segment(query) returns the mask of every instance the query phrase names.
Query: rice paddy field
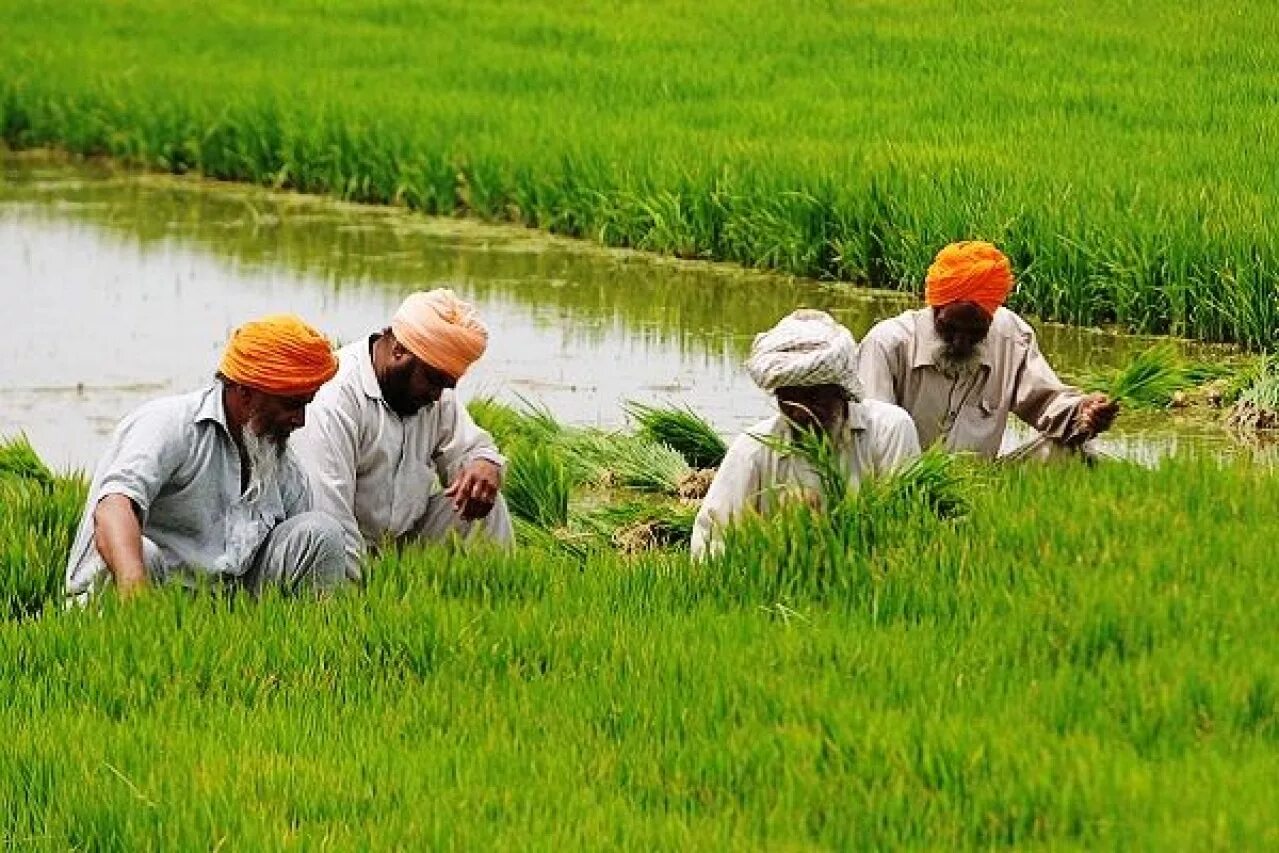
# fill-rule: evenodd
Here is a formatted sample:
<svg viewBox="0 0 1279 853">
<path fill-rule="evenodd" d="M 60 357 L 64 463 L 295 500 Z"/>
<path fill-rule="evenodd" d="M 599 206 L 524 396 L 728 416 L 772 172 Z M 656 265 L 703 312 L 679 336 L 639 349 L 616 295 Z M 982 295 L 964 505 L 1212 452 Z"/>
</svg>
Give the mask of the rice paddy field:
<svg viewBox="0 0 1279 853">
<path fill-rule="evenodd" d="M 389 548 L 369 566 L 367 587 L 324 601 L 165 590 L 67 611 L 61 601 L 62 569 L 87 486 L 81 474 L 49 469 L 25 440 L 0 435 L 0 846 L 21 849 L 830 849 L 1010 847 L 1263 850 L 1279 848 L 1279 607 L 1279 481 L 1268 467 L 1189 454 L 1156 463 L 982 467 L 929 454 L 903 476 L 850 493 L 830 477 L 823 513 L 801 504 L 731 534 L 721 557 L 693 564 L 686 547 L 694 514 L 725 443 L 692 408 L 633 402 L 622 430 L 566 424 L 549 409 L 476 398 L 470 407 L 511 458 L 504 487 L 521 543 L 514 551 Z M 673 256 L 729 261 L 798 276 L 915 292 L 937 247 L 955 238 L 989 238 L 1008 250 L 1020 277 L 1012 307 L 1046 319 L 1274 349 L 1279 340 L 1279 169 L 1276 160 L 1279 11 L 1269 2 L 832 2 L 682 3 L 327 0 L 180 4 L 150 0 L 0 1 L 0 143 L 405 208 L 397 229 L 419 212 L 510 223 Z M 538 279 L 498 251 L 445 261 L 354 219 L 272 230 L 277 203 L 199 190 L 99 189 L 75 176 L 17 199 L 46 218 L 75 217 L 151 248 L 209 241 L 191 222 L 217 221 L 220 249 L 246 269 L 279 261 L 344 286 L 367 277 L 394 291 L 490 264 L 514 301 L 553 305 L 591 298 L 659 337 L 671 312 L 748 337 L 809 291 L 774 275 L 716 290 L 675 271 L 657 290 L 620 265 L 566 284 L 557 255 Z M 1075 378 L 1149 414 L 1211 391 L 1241 429 L 1274 427 L 1279 381 L 1273 354 L 1238 368 L 1163 342 L 1097 360 L 1098 338 L 1082 334 Z M 137 193 L 146 217 L 110 202 L 119 191 Z"/>
<path fill-rule="evenodd" d="M 1052 319 L 1272 347 L 1279 329 L 1279 239 L 1268 225 L 1279 214 L 1274 91 L 1279 10 L 1263 0 L 1130 2 L 804 2 L 510 3 L 485 0 L 404 4 L 381 0 L 192 4 L 137 0 L 68 2 L 0 2 L 0 136 L 11 147 L 51 146 L 139 162 L 152 167 L 532 225 L 560 233 L 687 257 L 711 257 L 808 276 L 914 290 L 937 247 L 955 238 L 996 240 L 1013 257 L 1021 282 L 1013 307 Z"/>
</svg>

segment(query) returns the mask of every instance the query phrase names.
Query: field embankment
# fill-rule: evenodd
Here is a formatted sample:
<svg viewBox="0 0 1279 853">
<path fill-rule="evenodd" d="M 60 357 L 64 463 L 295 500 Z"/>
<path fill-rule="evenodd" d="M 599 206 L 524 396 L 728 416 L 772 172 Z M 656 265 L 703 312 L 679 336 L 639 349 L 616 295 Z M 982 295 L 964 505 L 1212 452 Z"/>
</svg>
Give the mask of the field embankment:
<svg viewBox="0 0 1279 853">
<path fill-rule="evenodd" d="M 803 275 L 914 290 L 936 248 L 953 238 L 980 237 L 997 241 L 1012 255 L 1022 280 L 1013 305 L 1045 318 L 1273 347 L 1279 328 L 1275 278 L 1279 270 L 1279 163 L 1272 79 L 1279 73 L 1279 10 L 1262 0 L 1209 4 L 1181 0 L 1142 7 L 1091 0 L 1079 3 L 754 4 L 749 12 L 730 2 L 636 4 L 449 2 L 399 6 L 374 0 L 189 5 L 129 0 L 114 3 L 6 2 L 0 5 L 0 137 L 11 146 L 56 145 L 83 154 L 106 154 L 160 168 L 413 207 L 432 214 L 466 214 L 687 257 L 711 257 Z"/>
</svg>

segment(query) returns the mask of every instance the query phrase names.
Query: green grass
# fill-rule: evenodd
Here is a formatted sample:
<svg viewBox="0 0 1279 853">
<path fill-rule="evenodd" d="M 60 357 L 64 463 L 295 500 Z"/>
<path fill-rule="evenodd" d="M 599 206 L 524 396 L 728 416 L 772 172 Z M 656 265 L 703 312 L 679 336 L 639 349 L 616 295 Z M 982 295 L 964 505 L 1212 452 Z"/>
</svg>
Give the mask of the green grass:
<svg viewBox="0 0 1279 853">
<path fill-rule="evenodd" d="M 849 494 L 837 476 L 825 477 L 833 511 L 791 505 L 769 524 L 739 527 L 718 559 L 694 566 L 681 551 L 692 507 L 668 513 L 645 498 L 614 499 L 571 521 L 597 524 L 595 546 L 573 547 L 584 533 L 520 522 L 523 545 L 514 553 L 411 548 L 370 565 L 367 588 L 329 601 L 217 599 L 162 589 L 124 607 L 108 595 L 88 611 L 61 609 L 62 562 L 85 490 L 83 479 L 0 477 L 0 600 L 11 603 L 0 623 L 0 846 L 111 850 L 218 847 L 819 848 L 1028 846 L 1263 849 L 1279 845 L 1279 823 L 1270 804 L 1279 767 L 1279 624 L 1273 617 L 1274 566 L 1279 565 L 1279 479 L 1256 469 L 1183 459 L 1150 471 L 1126 465 L 986 468 L 930 453 L 901 476 Z M 624 554 L 597 541 L 639 523 L 667 523 L 672 548 Z"/>
<path fill-rule="evenodd" d="M 637 433 L 653 442 L 666 445 L 679 452 L 689 466 L 696 469 L 718 468 L 728 450 L 724 440 L 709 422 L 687 407 L 661 407 L 632 402 L 625 407 L 626 412 L 637 425 Z"/>
<path fill-rule="evenodd" d="M 63 3 L 45 1 L 0 6 L 0 137 L 13 146 L 57 145 L 85 154 L 107 154 L 159 168 L 537 226 L 565 234 L 682 256 L 717 258 L 807 275 L 916 291 L 930 257 L 949 239 L 983 237 L 1007 248 L 1021 279 L 1013 305 L 1046 318 L 1273 346 L 1279 329 L 1279 238 L 1267 224 L 1279 218 L 1279 170 L 1272 166 L 1277 123 L 1270 82 L 1278 71 L 1279 10 L 1262 0 L 1208 4 L 1179 0 L 1148 6 L 1087 0 L 1068 6 L 1050 2 L 761 3 L 748 10 L 724 0 L 690 4 L 435 2 L 412 5 L 369 0 L 259 4 L 234 0 L 208 7 L 135 0 Z"/>
</svg>

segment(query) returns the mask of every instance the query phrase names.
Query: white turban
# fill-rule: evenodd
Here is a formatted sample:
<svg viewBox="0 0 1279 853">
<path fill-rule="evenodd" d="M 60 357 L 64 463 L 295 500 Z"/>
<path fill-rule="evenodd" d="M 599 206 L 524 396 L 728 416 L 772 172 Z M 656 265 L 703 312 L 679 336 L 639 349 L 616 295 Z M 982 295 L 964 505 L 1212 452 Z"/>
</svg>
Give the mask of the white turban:
<svg viewBox="0 0 1279 853">
<path fill-rule="evenodd" d="M 826 312 L 812 309 L 799 309 L 786 316 L 772 329 L 756 336 L 745 366 L 755 383 L 763 390 L 773 392 L 782 387 L 807 387 L 830 384 L 844 387 L 853 400 L 861 401 L 863 392 L 856 372 L 857 345 L 851 333 Z"/>
</svg>

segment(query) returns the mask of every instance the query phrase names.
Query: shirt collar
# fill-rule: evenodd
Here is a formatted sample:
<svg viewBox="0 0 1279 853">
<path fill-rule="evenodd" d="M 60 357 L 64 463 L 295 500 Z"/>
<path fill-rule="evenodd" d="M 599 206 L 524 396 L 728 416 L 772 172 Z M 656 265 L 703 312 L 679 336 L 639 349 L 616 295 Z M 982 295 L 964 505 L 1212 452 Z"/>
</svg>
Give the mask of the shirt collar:
<svg viewBox="0 0 1279 853">
<path fill-rule="evenodd" d="M 226 433 L 230 436 L 230 428 L 226 413 L 224 399 L 224 385 L 220 382 L 215 382 L 201 393 L 201 400 L 195 414 L 195 422 L 211 421 L 221 426 Z"/>
<path fill-rule="evenodd" d="M 376 336 L 376 332 L 364 337 L 354 346 L 359 380 L 360 385 L 365 395 L 372 399 L 381 401 L 384 399 L 381 387 L 374 369 L 371 351 L 372 341 Z"/>
<path fill-rule="evenodd" d="M 936 367 L 935 355 L 938 349 L 943 343 L 935 328 L 932 308 L 923 308 L 913 312 L 914 328 L 912 338 L 913 343 L 912 368 Z M 993 369 L 993 359 L 988 334 L 987 345 L 982 346 L 980 353 L 980 364 Z"/>
</svg>

